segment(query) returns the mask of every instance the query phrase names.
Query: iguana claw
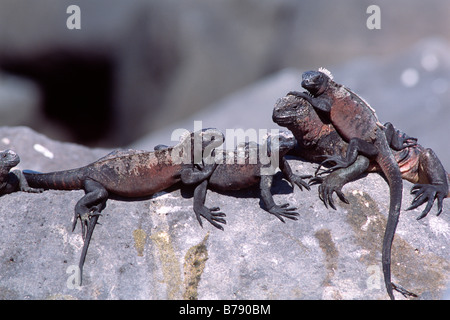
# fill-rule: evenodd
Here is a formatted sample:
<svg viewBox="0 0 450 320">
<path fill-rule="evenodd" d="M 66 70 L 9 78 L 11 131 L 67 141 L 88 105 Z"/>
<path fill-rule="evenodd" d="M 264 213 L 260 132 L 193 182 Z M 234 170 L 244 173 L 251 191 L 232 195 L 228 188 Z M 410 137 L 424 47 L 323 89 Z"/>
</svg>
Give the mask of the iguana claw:
<svg viewBox="0 0 450 320">
<path fill-rule="evenodd" d="M 95 210 L 84 214 L 80 214 L 76 213 L 75 218 L 72 225 L 72 232 L 74 231 L 77 223 L 78 219 L 80 219 L 81 225 L 81 229 L 82 239 L 85 240 L 87 236 L 87 232 L 89 232 L 89 224 L 90 224 L 93 217 L 97 216 L 97 217 L 96 221 L 101 214 L 97 211 L 99 210 Z"/>
<path fill-rule="evenodd" d="M 324 178 L 317 176 L 309 180 L 309 184 L 312 185 L 316 184 L 320 184 L 318 189 L 319 197 L 323 202 L 327 209 L 328 205 L 332 208 L 336 210 L 334 203 L 333 197 L 333 193 L 336 193 L 340 200 L 345 203 L 349 205 L 349 202 L 342 191 L 343 185 L 330 181 L 331 177 L 332 176 L 328 176 Z"/>
<path fill-rule="evenodd" d="M 218 211 L 221 209 L 219 207 L 215 207 L 209 208 L 203 206 L 194 210 L 196 215 L 196 217 L 201 227 L 202 226 L 203 226 L 201 218 L 202 217 L 206 219 L 209 222 L 215 227 L 223 231 L 225 229 L 218 223 L 226 224 L 226 220 L 221 217 L 226 217 L 226 214 L 222 212 Z"/>
<path fill-rule="evenodd" d="M 294 211 L 298 208 L 294 207 L 290 207 L 290 203 L 286 203 L 282 205 L 276 205 L 267 210 L 269 211 L 268 212 L 276 216 L 280 221 L 284 223 L 285 222 L 283 218 L 284 217 L 293 220 L 299 220 L 295 217 L 300 215 L 296 212 Z"/>
<path fill-rule="evenodd" d="M 295 183 L 300 189 L 301 190 L 303 190 L 303 187 L 308 190 L 310 190 L 310 186 L 308 182 L 307 184 L 303 179 L 308 179 L 313 177 L 310 175 L 296 175 L 294 174 L 289 177 L 287 177 L 287 179 L 291 184 L 293 188 Z"/>
<path fill-rule="evenodd" d="M 346 168 L 352 164 L 347 162 L 348 161 L 340 156 L 332 155 L 328 155 L 323 157 L 327 158 L 325 160 L 321 162 L 319 167 L 316 171 L 316 175 L 318 173 L 319 169 L 323 166 L 328 163 L 333 162 L 335 163 L 335 165 L 328 169 L 322 172 L 321 174 L 327 174 L 341 168 Z"/>
<path fill-rule="evenodd" d="M 411 205 L 407 210 L 412 210 L 427 202 L 427 204 L 425 208 L 417 219 L 417 221 L 427 216 L 433 205 L 435 199 L 437 199 L 438 209 L 437 216 L 441 215 L 443 208 L 443 201 L 447 194 L 445 186 L 426 184 L 415 184 L 411 190 L 411 194 L 416 195 Z"/>
<path fill-rule="evenodd" d="M 101 214 L 97 212 L 94 213 L 90 213 L 88 216 L 90 217 L 86 219 L 88 220 L 82 221 L 82 231 L 84 243 L 79 263 L 80 279 L 80 286 L 82 282 L 82 280 L 83 268 L 84 264 L 91 238 L 99 217 Z M 84 226 L 85 224 L 87 228 L 86 233 L 84 233 Z"/>
</svg>

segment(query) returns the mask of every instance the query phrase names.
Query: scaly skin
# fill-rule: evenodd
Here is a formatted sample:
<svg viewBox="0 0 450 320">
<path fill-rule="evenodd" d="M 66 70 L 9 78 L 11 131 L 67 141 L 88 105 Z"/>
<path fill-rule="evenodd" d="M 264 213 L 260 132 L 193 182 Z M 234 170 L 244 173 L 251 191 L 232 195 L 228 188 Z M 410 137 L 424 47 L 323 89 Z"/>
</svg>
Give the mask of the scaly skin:
<svg viewBox="0 0 450 320">
<path fill-rule="evenodd" d="M 129 198 L 138 198 L 152 195 L 169 187 L 179 182 L 190 185 L 198 184 L 209 177 L 215 168 L 215 164 L 203 165 L 202 161 L 210 157 L 213 149 L 223 143 L 224 136 L 220 131 L 213 129 L 205 129 L 185 136 L 177 146 L 151 152 L 131 150 L 114 151 L 95 162 L 80 168 L 49 173 L 38 173 L 30 171 L 23 172 L 28 184 L 32 187 L 48 189 L 65 190 L 84 189 L 86 194 L 79 200 L 75 207 L 75 217 L 73 223 L 73 231 L 79 218 L 81 221 L 84 244 L 79 264 L 81 274 L 90 239 L 101 211 L 106 205 L 106 201 L 111 195 Z M 203 205 L 194 196 L 194 212 L 199 213 L 215 226 L 220 227 L 215 221 L 220 220 L 214 211 L 203 210 Z"/>
<path fill-rule="evenodd" d="M 217 149 L 214 160 L 217 166 L 209 178 L 203 181 L 195 191 L 195 195 L 204 203 L 206 198 L 207 188 L 220 192 L 239 190 L 245 189 L 253 186 L 259 184 L 261 194 L 261 198 L 267 211 L 275 216 L 283 222 L 285 222 L 283 217 L 293 220 L 297 220 L 298 213 L 294 211 L 296 207 L 290 207 L 289 202 L 282 205 L 276 205 L 271 194 L 271 188 L 276 167 L 277 166 L 281 169 L 286 179 L 290 182 L 292 186 L 296 185 L 301 189 L 304 187 L 309 190 L 309 185 L 302 179 L 310 176 L 299 176 L 293 173 L 289 164 L 284 157 L 286 154 L 296 146 L 296 141 L 292 133 L 286 130 L 282 130 L 276 135 L 268 135 L 265 146 L 254 143 L 247 143 L 243 145 L 239 145 L 236 149 L 231 151 L 227 150 L 220 152 Z M 157 145 L 154 150 L 163 150 L 169 147 L 163 145 Z M 225 223 L 224 218 L 219 221 Z M 209 210 L 218 209 L 219 208 L 213 208 Z"/>
<path fill-rule="evenodd" d="M 261 198 L 267 211 L 275 216 L 283 222 L 283 217 L 288 218 L 293 220 L 297 220 L 298 213 L 294 212 L 295 208 L 286 203 L 282 205 L 276 205 L 270 190 L 271 188 L 276 168 L 270 168 L 270 164 L 276 166 L 280 167 L 284 175 L 292 186 L 296 185 L 302 188 L 310 189 L 308 184 L 301 179 L 305 176 L 299 176 L 294 174 L 284 156 L 295 147 L 296 143 L 294 136 L 290 132 L 282 130 L 276 135 L 269 135 L 267 139 L 267 150 L 260 145 L 255 144 L 247 145 L 240 150 L 233 150 L 234 157 L 233 161 L 227 162 L 225 158 L 231 154 L 227 150 L 220 155 L 216 155 L 216 160 L 219 164 L 210 177 L 210 178 L 204 181 L 205 185 L 204 189 L 206 194 L 206 186 L 213 190 L 220 191 L 241 190 L 259 184 L 261 192 Z M 269 164 L 262 160 L 260 152 L 264 152 L 267 160 L 271 159 Z"/>
<path fill-rule="evenodd" d="M 391 282 L 391 248 L 400 213 L 403 186 L 401 172 L 391 150 L 392 144 L 388 141 L 385 129 L 379 122 L 373 109 L 360 97 L 347 88 L 333 81 L 330 73 L 326 70 L 304 72 L 302 79 L 302 85 L 308 92 L 293 92 L 289 94 L 306 99 L 318 112 L 322 112 L 322 116 L 329 121 L 344 140 L 349 143 L 345 158 L 338 155 L 328 157 L 325 162 L 333 161 L 337 163 L 330 171 L 339 168 L 347 168 L 357 160 L 358 155 L 364 155 L 374 160 L 380 167 L 387 179 L 390 187 L 390 205 L 382 249 L 382 263 L 386 289 L 390 298 L 395 299 L 393 291 L 399 287 Z"/>
<path fill-rule="evenodd" d="M 296 155 L 311 162 L 320 163 L 321 156 L 336 154 L 345 155 L 348 145 L 337 133 L 332 125 L 324 123 L 306 100 L 289 95 L 278 100 L 273 111 L 273 121 L 281 126 L 286 127 L 293 132 L 300 146 L 296 150 Z M 426 207 L 417 219 L 421 219 L 428 214 L 435 200 L 438 202 L 438 216 L 442 211 L 443 198 L 450 197 L 450 174 L 446 172 L 433 150 L 423 147 L 419 143 L 399 151 L 392 151 L 399 166 L 402 178 L 415 184 L 412 190 L 416 197 L 408 209 L 413 209 L 427 202 Z M 363 156 L 358 156 L 357 163 L 346 169 L 339 169 L 324 178 L 315 178 L 315 180 L 323 183 L 319 186 L 319 195 L 326 205 L 335 208 L 332 196 L 334 192 L 346 203 L 346 199 L 341 190 L 345 184 L 357 178 L 365 172 L 382 172 L 376 162 L 371 162 Z M 403 140 L 408 139 L 405 134 L 397 130 L 397 134 Z"/>
<path fill-rule="evenodd" d="M 307 160 L 319 163 L 322 155 L 339 154 L 345 154 L 348 145 L 337 133 L 332 125 L 324 123 L 310 104 L 304 99 L 289 95 L 278 100 L 273 111 L 273 121 L 281 126 L 286 127 L 293 132 L 298 142 L 297 155 Z M 413 144 L 400 151 L 392 151 L 399 166 L 403 179 L 416 183 L 411 192 L 417 195 L 409 209 L 415 208 L 428 201 L 426 208 L 418 219 L 425 217 L 431 208 L 436 198 L 438 202 L 438 215 L 442 210 L 442 202 L 445 197 L 450 197 L 450 175 L 444 169 L 440 161 L 431 149 L 426 149 L 418 144 Z M 336 192 L 340 199 L 347 202 L 341 191 L 342 186 L 346 183 L 357 178 L 364 172 L 382 171 L 375 162 L 370 163 L 366 157 L 359 155 L 356 161 L 348 168 L 338 169 L 324 179 L 324 183 L 319 188 L 319 193 L 325 204 L 329 203 L 333 208 L 332 193 Z M 398 142 L 404 142 L 410 138 L 397 130 L 395 134 L 399 137 Z M 411 295 L 411 293 L 401 288 L 395 289 L 405 295 Z"/>
</svg>

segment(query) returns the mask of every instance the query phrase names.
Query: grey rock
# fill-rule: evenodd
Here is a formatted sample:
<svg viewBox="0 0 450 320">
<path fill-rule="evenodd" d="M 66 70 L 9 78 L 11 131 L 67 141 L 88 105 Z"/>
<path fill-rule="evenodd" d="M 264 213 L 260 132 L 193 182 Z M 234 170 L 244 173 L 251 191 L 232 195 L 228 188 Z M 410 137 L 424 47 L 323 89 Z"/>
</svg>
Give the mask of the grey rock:
<svg viewBox="0 0 450 320">
<path fill-rule="evenodd" d="M 74 204 L 83 195 L 83 191 L 46 191 L 41 194 L 14 193 L 0 197 L 0 299 L 181 299 L 185 298 L 212 299 L 387 299 L 381 272 L 381 245 L 389 202 L 387 185 L 380 175 L 371 174 L 343 188 L 351 204 L 338 203 L 336 211 L 326 209 L 317 196 L 317 186 L 308 191 L 293 190 L 278 174 L 273 190 L 276 203 L 289 202 L 298 208 L 299 220 L 282 223 L 261 208 L 257 189 L 221 194 L 209 190 L 206 206 L 218 206 L 227 214 L 225 231 L 217 230 L 206 222 L 200 228 L 192 210 L 192 190 L 169 190 L 142 201 L 121 201 L 109 200 L 93 236 L 84 269 L 83 285 L 77 288 L 72 281 L 82 245 L 79 227 L 71 233 Z M 449 278 L 449 254 L 450 220 L 447 202 L 440 217 L 435 216 L 435 209 L 423 220 L 415 221 L 421 210 L 402 211 L 393 249 L 393 280 L 416 293 L 423 299 L 439 299 L 443 297 Z M 23 127 L 0 129 L 0 148 L 14 148 L 23 159 L 19 167 L 44 171 L 63 169 L 88 163 L 105 154 L 107 150 L 95 149 L 54 141 Z M 312 173 L 316 166 L 299 160 L 289 160 L 298 173 Z M 404 182 L 403 209 L 411 202 L 410 183 Z"/>
</svg>

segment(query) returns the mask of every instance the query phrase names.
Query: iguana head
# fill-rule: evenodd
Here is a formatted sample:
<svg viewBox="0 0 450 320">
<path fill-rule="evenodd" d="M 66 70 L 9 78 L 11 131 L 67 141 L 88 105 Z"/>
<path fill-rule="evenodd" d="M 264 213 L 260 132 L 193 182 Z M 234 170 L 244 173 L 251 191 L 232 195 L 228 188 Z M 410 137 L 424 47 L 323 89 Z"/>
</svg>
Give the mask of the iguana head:
<svg viewBox="0 0 450 320">
<path fill-rule="evenodd" d="M 296 147 L 297 142 L 294 136 L 290 131 L 286 130 L 280 130 L 277 135 L 269 134 L 267 136 L 267 145 L 268 155 L 270 156 L 273 152 L 277 152 L 282 155 L 286 154 L 290 150 Z"/>
<path fill-rule="evenodd" d="M 297 97 L 290 95 L 285 96 L 285 97 L 278 99 L 274 108 L 272 117 L 273 121 L 280 126 L 285 127 L 292 131 L 299 144 L 305 147 L 314 143 L 314 141 L 320 138 L 319 133 L 324 126 L 326 126 L 309 102 L 302 98 Z"/>
<path fill-rule="evenodd" d="M 19 156 L 13 151 L 8 149 L 0 152 L 0 167 L 4 168 L 8 170 L 15 166 L 19 164 L 20 160 Z"/>
<path fill-rule="evenodd" d="M 308 91 L 311 95 L 315 96 L 319 95 L 325 91 L 327 87 L 329 80 L 332 80 L 332 76 L 330 72 L 323 68 L 321 68 L 317 71 L 308 71 L 303 73 L 301 86 Z"/>
<path fill-rule="evenodd" d="M 289 127 L 293 125 L 299 125 L 296 123 L 300 123 L 307 120 L 311 112 L 312 107 L 306 100 L 289 95 L 282 98 L 278 99 L 273 110 L 272 119 L 274 122 L 283 127 Z"/>
<path fill-rule="evenodd" d="M 222 132 L 215 128 L 205 128 L 207 129 L 202 129 L 191 134 L 191 145 L 192 149 L 191 150 L 193 157 L 195 163 L 199 163 L 203 161 L 211 161 L 212 157 L 214 157 L 214 149 L 218 147 L 224 143 L 225 137 Z"/>
</svg>

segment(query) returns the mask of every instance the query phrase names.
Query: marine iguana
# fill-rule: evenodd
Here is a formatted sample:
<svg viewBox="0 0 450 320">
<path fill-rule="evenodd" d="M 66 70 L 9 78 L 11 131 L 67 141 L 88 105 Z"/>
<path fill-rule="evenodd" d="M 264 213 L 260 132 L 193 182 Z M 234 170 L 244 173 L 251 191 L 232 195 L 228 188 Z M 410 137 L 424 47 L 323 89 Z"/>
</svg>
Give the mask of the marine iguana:
<svg viewBox="0 0 450 320">
<path fill-rule="evenodd" d="M 309 92 L 293 92 L 287 93 L 306 100 L 327 120 L 333 125 L 340 136 L 349 144 L 345 156 L 336 155 L 328 156 L 325 162 L 333 161 L 337 164 L 330 169 L 347 168 L 356 161 L 358 154 L 362 154 L 377 162 L 387 179 L 390 189 L 390 205 L 382 249 L 382 262 L 385 285 L 390 298 L 395 299 L 393 289 L 397 290 L 397 286 L 391 282 L 391 248 L 399 218 L 401 205 L 403 184 L 400 170 L 391 150 L 393 145 L 389 143 L 385 132 L 386 128 L 379 122 L 373 108 L 359 96 L 344 86 L 333 81 L 331 73 L 327 70 L 322 68 L 317 71 L 310 71 L 303 73 L 301 86 Z M 401 149 L 407 146 L 402 144 Z"/>
<path fill-rule="evenodd" d="M 308 161 L 319 163 L 322 155 L 345 154 L 348 144 L 341 138 L 332 125 L 323 122 L 310 104 L 304 99 L 289 95 L 277 100 L 272 117 L 275 123 L 292 131 L 298 142 L 299 146 L 296 150 L 296 155 Z M 446 172 L 441 162 L 432 149 L 424 147 L 417 143 L 398 151 L 394 151 L 394 156 L 399 166 L 402 178 L 415 184 L 411 191 L 415 198 L 408 210 L 414 209 L 427 202 L 425 209 L 417 219 L 421 219 L 428 215 L 436 199 L 438 207 L 437 216 L 442 212 L 444 198 L 450 197 L 450 173 Z M 375 163 L 369 161 L 366 157 L 359 155 L 356 161 L 348 168 L 338 169 L 325 178 L 319 177 L 312 178 L 313 182 L 320 182 L 319 191 L 319 196 L 326 206 L 335 209 L 334 202 L 332 196 L 334 191 L 342 201 L 348 202 L 341 190 L 344 185 L 367 172 L 381 172 L 380 167 Z M 406 141 L 411 138 L 398 129 L 394 129 L 396 134 L 392 138 L 400 137 L 399 142 Z"/>
<path fill-rule="evenodd" d="M 310 191 L 309 184 L 302 180 L 311 176 L 300 176 L 293 173 L 291 168 L 284 156 L 292 149 L 296 146 L 296 140 L 292 133 L 286 130 L 281 130 L 277 135 L 268 134 L 265 146 L 252 142 L 239 145 L 236 149 L 231 151 L 227 150 L 220 152 L 216 148 L 215 161 L 218 164 L 211 176 L 200 183 L 194 191 L 194 195 L 204 203 L 206 198 L 207 189 L 218 191 L 228 191 L 241 190 L 258 184 L 261 192 L 261 199 L 266 210 L 277 217 L 280 221 L 285 222 L 283 217 L 293 220 L 297 220 L 298 213 L 294 211 L 297 209 L 288 203 L 280 205 L 275 204 L 271 191 L 275 169 L 269 166 L 277 164 L 282 171 L 286 179 L 290 182 L 291 186 L 297 185 L 302 190 L 303 187 Z M 168 147 L 164 145 L 157 145 L 154 150 L 160 150 Z M 197 215 L 199 223 L 202 224 L 199 216 Z M 226 223 L 222 219 L 221 222 Z"/>
<path fill-rule="evenodd" d="M 304 99 L 289 95 L 277 100 L 272 117 L 275 123 L 292 131 L 298 142 L 297 155 L 308 161 L 319 163 L 322 155 L 345 154 L 348 145 L 336 131 L 332 124 L 324 122 L 309 103 Z M 417 139 L 410 137 L 396 129 L 393 140 L 398 139 L 399 144 L 412 138 L 411 144 L 401 151 L 394 151 L 394 156 L 399 166 L 402 178 L 415 184 L 411 192 L 416 196 L 408 210 L 416 208 L 428 201 L 426 207 L 418 219 L 425 217 L 431 208 L 436 198 L 438 202 L 438 216 L 442 211 L 442 202 L 445 197 L 450 197 L 450 174 L 446 173 L 440 161 L 431 149 L 427 149 L 416 143 Z M 342 201 L 348 202 L 341 191 L 342 186 L 346 183 L 355 179 L 365 172 L 380 172 L 381 168 L 375 163 L 360 154 L 356 161 L 349 168 L 339 169 L 327 176 L 319 188 L 319 197 L 335 209 L 332 197 L 334 191 Z M 404 294 L 410 294 L 406 291 L 397 290 Z"/>
<path fill-rule="evenodd" d="M 266 141 L 266 147 L 255 143 L 245 144 L 243 148 L 238 148 L 232 152 L 233 156 L 232 162 L 225 159 L 231 154 L 227 151 L 216 155 L 216 160 L 219 164 L 209 178 L 200 183 L 197 192 L 198 197 L 204 200 L 206 197 L 207 188 L 217 191 L 241 190 L 249 187 L 258 184 L 261 192 L 261 198 L 266 210 L 277 217 L 280 221 L 284 222 L 283 217 L 297 221 L 298 212 L 293 211 L 297 209 L 291 206 L 287 203 L 280 205 L 275 204 L 271 191 L 275 170 L 274 165 L 280 168 L 292 187 L 296 184 L 302 191 L 302 186 L 309 190 L 309 185 L 303 179 L 311 176 L 300 176 L 293 173 L 291 168 L 284 156 L 296 146 L 296 141 L 292 133 L 286 130 L 282 130 L 276 135 L 268 135 Z M 270 162 L 264 161 L 263 158 L 270 160 Z"/>
<path fill-rule="evenodd" d="M 205 157 L 210 157 L 213 149 L 223 143 L 224 135 L 216 129 L 204 129 L 199 131 L 185 135 L 177 145 L 160 151 L 124 150 L 114 151 L 102 158 L 84 167 L 62 171 L 47 173 L 39 173 L 27 170 L 22 171 L 30 187 L 61 190 L 70 190 L 83 189 L 86 193 L 77 203 L 75 207 L 75 216 L 72 227 L 72 232 L 75 228 L 76 224 L 80 218 L 84 243 L 79 264 L 80 274 L 81 275 L 89 243 L 99 216 L 106 205 L 106 200 L 112 196 L 130 198 L 138 198 L 150 196 L 157 192 L 164 190 L 179 182 L 190 185 L 198 183 L 209 177 L 217 165 L 213 163 L 206 165 L 194 163 L 193 159 L 197 158 L 201 160 Z M 202 203 L 194 195 L 194 211 L 202 216 L 216 226 L 214 220 L 218 219 L 215 210 L 205 210 Z"/>
<path fill-rule="evenodd" d="M 38 193 L 43 191 L 43 189 L 29 187 L 29 186 L 21 171 L 19 170 L 15 170 L 11 171 L 12 168 L 16 166 L 20 163 L 20 158 L 13 150 L 6 150 L 0 151 L 0 195 L 8 194 L 17 191 L 22 191 L 32 193 Z"/>
</svg>

